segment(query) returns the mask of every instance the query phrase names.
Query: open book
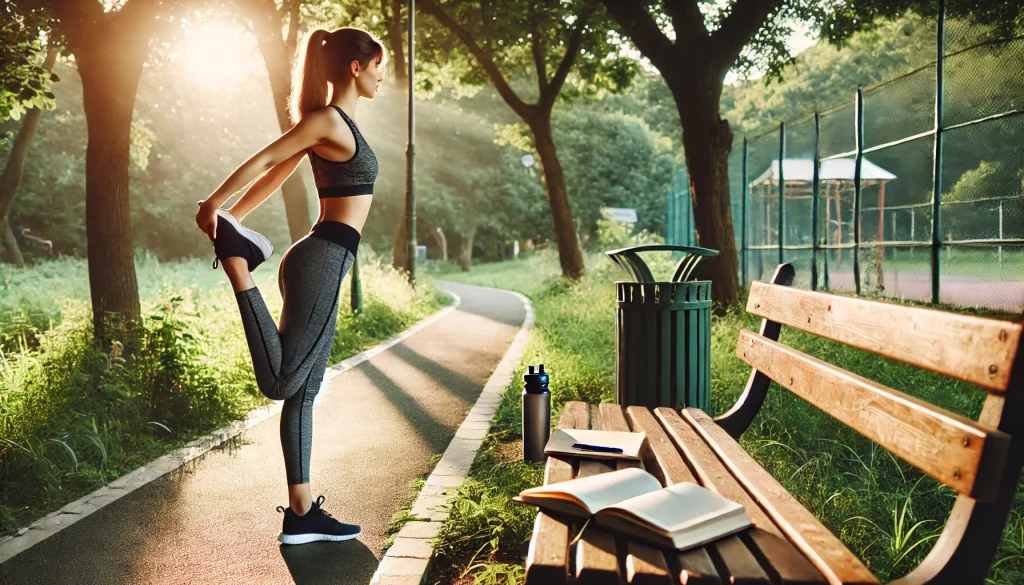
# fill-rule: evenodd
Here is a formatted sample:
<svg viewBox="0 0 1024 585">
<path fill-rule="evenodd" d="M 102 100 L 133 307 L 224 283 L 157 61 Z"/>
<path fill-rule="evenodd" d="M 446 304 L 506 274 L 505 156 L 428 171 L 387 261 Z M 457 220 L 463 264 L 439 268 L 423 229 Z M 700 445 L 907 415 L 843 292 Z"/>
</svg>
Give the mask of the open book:
<svg viewBox="0 0 1024 585">
<path fill-rule="evenodd" d="M 640 469 L 629 468 L 525 490 L 513 500 L 552 512 L 580 518 L 593 517 L 596 524 L 660 546 L 685 550 L 743 530 L 752 525 L 743 506 L 692 483 L 680 483 L 664 488 L 654 476 Z"/>
</svg>

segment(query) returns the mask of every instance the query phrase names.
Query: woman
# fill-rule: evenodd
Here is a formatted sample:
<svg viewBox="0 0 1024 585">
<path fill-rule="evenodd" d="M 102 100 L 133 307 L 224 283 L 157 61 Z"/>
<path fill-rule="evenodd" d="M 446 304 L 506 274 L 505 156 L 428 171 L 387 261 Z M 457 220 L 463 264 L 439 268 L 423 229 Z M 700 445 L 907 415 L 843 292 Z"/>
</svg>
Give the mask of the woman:
<svg viewBox="0 0 1024 585">
<path fill-rule="evenodd" d="M 239 167 L 201 205 L 195 221 L 213 242 L 217 263 L 222 264 L 235 293 L 260 390 L 271 399 L 284 401 L 280 429 L 289 493 L 289 507 L 285 510 L 280 542 L 290 545 L 323 540 L 347 540 L 360 535 L 359 526 L 339 522 L 322 509 L 323 495 L 312 501 L 309 485 L 313 401 L 322 381 L 333 342 L 342 280 L 353 263 L 363 227 L 369 211 L 378 168 L 376 158 L 352 120 L 360 97 L 373 99 L 381 83 L 387 57 L 381 41 L 368 32 L 350 27 L 332 31 L 318 30 L 311 32 L 296 63 L 290 106 L 294 126 Z M 278 278 L 284 302 L 279 327 L 274 322 L 249 273 L 272 255 L 272 245 L 263 235 L 241 226 L 239 222 L 279 187 L 308 153 L 320 200 L 319 219 L 309 235 L 292 245 L 282 259 Z M 229 210 L 220 209 L 222 203 L 256 177 L 255 182 Z"/>
</svg>

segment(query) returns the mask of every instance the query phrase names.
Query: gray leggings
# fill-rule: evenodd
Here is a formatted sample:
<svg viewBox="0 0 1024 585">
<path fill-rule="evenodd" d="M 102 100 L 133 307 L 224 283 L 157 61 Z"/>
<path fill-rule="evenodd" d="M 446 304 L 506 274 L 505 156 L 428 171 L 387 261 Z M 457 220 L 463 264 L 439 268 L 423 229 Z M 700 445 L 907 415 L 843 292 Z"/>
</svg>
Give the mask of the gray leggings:
<svg viewBox="0 0 1024 585">
<path fill-rule="evenodd" d="M 342 281 L 355 259 L 354 251 L 343 245 L 313 236 L 307 236 L 294 244 L 284 255 L 279 269 L 279 282 L 283 303 L 279 326 L 275 323 L 258 289 L 254 288 L 235 293 L 251 355 L 257 384 L 262 393 L 273 400 L 284 400 L 280 426 L 280 434 L 289 484 L 308 483 L 312 435 L 312 406 L 324 376 L 333 343 Z"/>
</svg>

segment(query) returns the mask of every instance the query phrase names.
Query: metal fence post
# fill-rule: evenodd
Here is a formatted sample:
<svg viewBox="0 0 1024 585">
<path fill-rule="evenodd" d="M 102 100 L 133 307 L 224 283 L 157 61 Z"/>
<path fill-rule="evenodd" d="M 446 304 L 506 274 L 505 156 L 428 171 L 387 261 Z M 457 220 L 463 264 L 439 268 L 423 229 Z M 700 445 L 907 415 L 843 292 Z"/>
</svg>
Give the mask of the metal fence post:
<svg viewBox="0 0 1024 585">
<path fill-rule="evenodd" d="M 686 220 L 685 227 L 685 241 L 682 245 L 691 245 L 692 223 L 692 203 L 690 195 L 688 187 L 686 190 L 686 197 L 680 197 L 680 204 L 683 208 L 684 216 Z M 688 183 L 688 176 L 687 178 L 687 185 Z"/>
<path fill-rule="evenodd" d="M 748 181 L 748 141 L 745 134 L 743 140 L 742 165 L 742 187 L 741 191 L 742 195 L 741 218 L 741 244 L 740 248 L 741 260 L 741 287 L 746 287 L 748 274 L 746 249 L 747 245 L 747 223 L 749 186 Z"/>
<path fill-rule="evenodd" d="M 818 272 L 817 261 L 818 257 L 817 255 L 819 243 L 818 236 L 819 197 L 820 179 L 820 119 L 818 111 L 815 109 L 814 118 L 814 156 L 812 182 L 812 212 L 811 216 L 812 255 L 811 278 L 811 286 L 812 290 L 817 290 Z"/>
<path fill-rule="evenodd" d="M 778 241 L 779 247 L 779 264 L 784 263 L 784 239 L 785 217 L 785 205 L 784 201 L 785 191 L 785 186 L 784 163 L 786 152 L 786 140 L 785 123 L 780 121 L 779 167 L 779 184 L 778 188 L 779 198 Z"/>
<path fill-rule="evenodd" d="M 945 19 L 945 0 L 939 0 L 939 10 L 937 24 L 937 41 L 935 114 L 935 122 L 933 156 L 934 167 L 933 174 L 933 185 L 931 231 L 932 303 L 938 303 L 940 294 L 940 257 L 939 250 L 941 246 L 941 220 L 942 160 L 942 133 L 944 102 L 944 41 Z"/>
<path fill-rule="evenodd" d="M 674 171 L 673 174 L 673 179 L 666 194 L 666 221 L 665 244 L 673 244 L 672 235 L 672 231 L 674 227 L 673 207 L 674 197 Z"/>
<path fill-rule="evenodd" d="M 863 96 L 862 88 L 858 87 L 856 95 L 855 110 L 856 151 L 855 158 L 854 183 L 854 252 L 853 267 L 856 293 L 859 297 L 861 293 L 860 262 L 861 226 L 861 173 L 863 154 L 864 123 Z"/>
<path fill-rule="evenodd" d="M 1002 242 L 1004 238 L 1004 222 L 1003 199 L 999 199 L 998 239 Z M 1001 242 L 998 248 L 998 264 L 1000 277 L 1002 277 L 1003 265 L 1003 247 Z"/>
</svg>

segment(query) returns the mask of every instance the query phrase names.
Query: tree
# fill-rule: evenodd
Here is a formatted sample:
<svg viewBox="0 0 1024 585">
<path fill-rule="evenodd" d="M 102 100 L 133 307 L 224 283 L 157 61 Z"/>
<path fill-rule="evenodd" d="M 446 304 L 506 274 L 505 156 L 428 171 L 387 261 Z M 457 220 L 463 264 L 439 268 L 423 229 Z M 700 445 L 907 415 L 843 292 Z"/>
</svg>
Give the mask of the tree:
<svg viewBox="0 0 1024 585">
<path fill-rule="evenodd" d="M 664 0 L 652 2 L 633 0 L 602 0 L 610 14 L 620 25 L 623 32 L 661 73 L 674 97 L 682 126 L 682 137 L 694 212 L 694 222 L 700 245 L 718 250 L 720 254 L 703 267 L 714 282 L 716 297 L 724 308 L 736 303 L 739 297 L 738 260 L 731 215 L 728 176 L 728 156 L 732 143 L 732 134 L 728 122 L 721 118 L 719 108 L 725 74 L 735 66 L 743 50 L 772 14 L 778 12 L 782 0 L 734 0 L 727 15 L 713 9 L 702 11 L 698 0 Z M 763 39 L 765 44 L 778 50 L 775 37 Z M 670 26 L 674 33 L 674 40 L 663 30 Z M 651 8 L 664 10 L 665 14 L 652 14 Z M 709 31 L 707 24 L 718 24 L 717 30 Z"/>
<path fill-rule="evenodd" d="M 9 214 L 22 177 L 23 169 L 29 146 L 35 134 L 42 111 L 42 107 L 34 106 L 26 113 L 13 144 L 3 173 L 0 177 L 0 237 L 12 262 L 21 267 L 25 264 L 17 241 L 10 227 Z M 51 45 L 48 49 L 42 68 L 50 74 L 56 60 L 58 52 L 56 47 Z M 52 93 L 46 92 L 49 99 L 54 97 Z M 56 75 L 52 75 L 51 80 L 59 79 Z"/>
<path fill-rule="evenodd" d="M 127 0 L 118 10 L 106 11 L 104 5 L 94 0 L 56 0 L 49 4 L 57 21 L 57 31 L 62 35 L 75 59 L 83 85 L 83 99 L 87 122 L 88 145 L 86 156 L 86 217 L 90 289 L 96 338 L 105 342 L 110 338 L 103 325 L 108 314 L 117 314 L 124 323 L 136 322 L 141 315 L 132 241 L 129 201 L 129 168 L 130 135 L 136 92 L 144 63 L 149 53 L 149 42 L 168 21 L 164 16 L 172 4 L 145 0 Z"/>
<path fill-rule="evenodd" d="M 479 83 L 489 79 L 508 106 L 527 124 L 541 161 L 563 277 L 575 280 L 582 277 L 584 269 L 574 227 L 563 171 L 552 135 L 551 113 L 574 67 L 580 70 L 580 79 L 619 88 L 627 85 L 634 71 L 627 59 L 608 56 L 617 54 L 617 48 L 609 41 L 607 23 L 595 0 L 564 2 L 541 0 L 526 2 L 495 2 L 464 0 L 421 0 L 419 6 L 449 31 L 451 44 L 437 53 L 455 52 L 454 45 L 459 45 L 470 54 L 477 66 L 462 80 L 469 83 Z M 510 78 L 529 70 L 537 82 L 536 102 L 529 103 L 510 85 Z"/>
<path fill-rule="evenodd" d="M 249 20 L 251 30 L 257 39 L 259 48 L 264 60 L 271 85 L 278 124 L 282 132 L 289 130 L 292 124 L 288 111 L 288 100 L 291 89 L 293 59 L 296 52 L 301 8 L 304 0 L 285 0 L 279 5 L 273 0 L 237 0 Z M 307 190 L 300 174 L 294 173 L 281 185 L 291 240 L 294 242 L 309 234 L 311 222 Z M 287 17 L 287 28 L 285 28 L 285 17 Z"/>
<path fill-rule="evenodd" d="M 683 145 L 694 212 L 694 221 L 700 245 L 721 251 L 705 268 L 715 283 L 716 296 L 724 308 L 736 302 L 739 296 L 738 267 L 728 188 L 728 159 L 733 136 L 729 123 L 720 116 L 720 105 L 726 72 L 734 68 L 743 73 L 758 69 L 766 71 L 771 78 L 780 76 L 784 66 L 793 60 L 786 43 L 794 22 L 805 21 L 831 43 L 843 44 L 857 31 L 879 25 L 882 20 L 901 17 L 909 8 L 923 14 L 935 14 L 936 0 L 855 0 L 839 3 L 822 0 L 736 0 L 714 4 L 693 0 L 600 0 L 633 44 L 661 73 L 676 102 L 682 128 Z M 993 3 L 974 0 L 948 0 L 946 13 L 952 16 L 969 16 L 976 22 L 1012 27 L 1021 25 L 1022 6 L 1020 2 Z"/>
</svg>

